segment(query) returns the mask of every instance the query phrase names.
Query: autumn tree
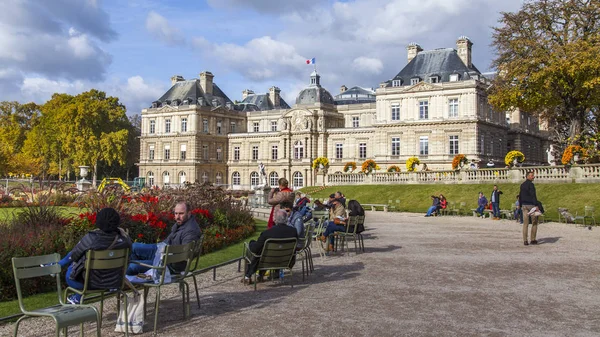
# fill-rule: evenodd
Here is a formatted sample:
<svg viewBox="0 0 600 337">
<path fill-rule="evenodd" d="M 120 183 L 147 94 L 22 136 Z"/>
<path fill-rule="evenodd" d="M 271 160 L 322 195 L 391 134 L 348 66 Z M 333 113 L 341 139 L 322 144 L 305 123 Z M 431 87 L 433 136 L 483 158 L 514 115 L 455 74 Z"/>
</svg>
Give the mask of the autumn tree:
<svg viewBox="0 0 600 337">
<path fill-rule="evenodd" d="M 29 132 L 36 124 L 40 114 L 39 106 L 34 103 L 21 104 L 17 102 L 12 102 L 2 101 L 0 105 L 0 175 L 4 175 L 10 171 L 17 173 L 34 173 L 29 171 L 29 164 L 25 165 L 27 167 L 23 167 L 20 163 L 29 162 L 24 158 L 17 158 L 17 155 L 20 153 Z"/>
<path fill-rule="evenodd" d="M 116 163 L 121 165 L 125 164 L 129 137 L 130 124 L 125 112 L 125 107 L 119 102 L 118 98 L 108 96 L 103 92 L 93 89 L 75 96 L 64 94 L 56 94 L 41 107 L 47 127 L 52 130 L 56 136 L 57 151 L 74 166 L 87 165 L 92 166 L 92 179 L 94 186 L 96 182 L 98 165 L 103 162 L 109 165 Z"/>
<path fill-rule="evenodd" d="M 556 132 L 557 140 L 563 143 L 581 142 L 579 135 L 593 135 L 598 126 L 598 108 L 600 101 L 600 0 L 527 0 L 517 13 L 501 13 L 498 27 L 494 28 L 493 43 L 497 54 L 493 64 L 498 73 L 490 92 L 489 100 L 497 110 L 511 110 L 516 108 L 536 114 L 550 123 Z"/>
</svg>

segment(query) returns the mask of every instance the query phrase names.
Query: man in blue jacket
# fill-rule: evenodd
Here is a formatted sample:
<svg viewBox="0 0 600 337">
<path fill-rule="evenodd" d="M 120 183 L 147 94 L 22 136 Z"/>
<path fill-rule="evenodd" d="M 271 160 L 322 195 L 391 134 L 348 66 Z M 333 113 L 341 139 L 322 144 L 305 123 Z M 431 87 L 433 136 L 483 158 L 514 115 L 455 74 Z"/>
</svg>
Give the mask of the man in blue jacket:
<svg viewBox="0 0 600 337">
<path fill-rule="evenodd" d="M 497 185 L 493 185 L 493 190 L 491 194 L 490 202 L 492 203 L 493 216 L 493 220 L 500 220 L 500 209 L 499 205 L 500 199 L 500 194 L 503 194 L 503 192 L 499 190 L 498 189 Z"/>
<path fill-rule="evenodd" d="M 487 199 L 486 198 L 483 193 L 484 192 L 479 192 L 478 205 L 478 207 L 476 211 L 479 215 L 479 216 L 483 217 L 484 215 L 484 210 L 486 207 L 488 203 Z"/>
</svg>

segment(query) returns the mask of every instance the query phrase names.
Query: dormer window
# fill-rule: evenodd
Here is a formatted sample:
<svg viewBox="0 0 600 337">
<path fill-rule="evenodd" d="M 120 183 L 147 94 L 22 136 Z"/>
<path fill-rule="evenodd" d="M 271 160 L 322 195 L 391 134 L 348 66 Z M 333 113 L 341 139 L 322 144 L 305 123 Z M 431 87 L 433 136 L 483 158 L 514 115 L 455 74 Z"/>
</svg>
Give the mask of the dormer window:
<svg viewBox="0 0 600 337">
<path fill-rule="evenodd" d="M 401 80 L 393 80 L 392 83 L 392 87 L 400 87 L 401 85 Z"/>
<path fill-rule="evenodd" d="M 454 82 L 459 81 L 459 74 L 451 74 L 450 77 L 450 82 Z"/>
<path fill-rule="evenodd" d="M 429 78 L 429 82 L 432 83 L 439 83 L 439 76 L 435 75 L 434 76 L 430 76 Z"/>
<path fill-rule="evenodd" d="M 412 78 L 411 81 L 411 85 L 414 85 L 419 83 L 420 82 L 420 78 L 416 77 L 418 78 Z"/>
</svg>

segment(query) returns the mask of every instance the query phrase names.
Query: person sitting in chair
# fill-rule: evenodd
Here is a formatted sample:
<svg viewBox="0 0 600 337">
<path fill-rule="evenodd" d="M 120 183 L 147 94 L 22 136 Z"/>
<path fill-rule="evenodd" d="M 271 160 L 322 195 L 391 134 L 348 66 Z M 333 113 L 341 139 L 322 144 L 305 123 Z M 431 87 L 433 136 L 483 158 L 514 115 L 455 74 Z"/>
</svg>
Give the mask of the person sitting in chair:
<svg viewBox="0 0 600 337">
<path fill-rule="evenodd" d="M 330 210 L 330 220 L 324 233 L 320 238 L 324 243 L 329 236 L 329 240 L 328 251 L 333 251 L 333 246 L 335 238 L 331 234 L 337 231 L 346 231 L 347 218 L 346 217 L 346 211 L 340 199 L 333 199 L 332 203 L 332 207 Z"/>
<path fill-rule="evenodd" d="M 262 254 L 265 242 L 271 238 L 282 238 L 297 239 L 298 235 L 296 229 L 293 227 L 288 226 L 288 212 L 282 208 L 275 211 L 273 216 L 274 226 L 262 232 L 257 240 L 251 240 L 249 243 L 249 248 L 251 252 L 258 255 Z M 251 284 L 251 277 L 257 270 L 259 259 L 253 259 L 250 263 L 243 279 L 241 280 L 246 284 Z"/>
<path fill-rule="evenodd" d="M 84 286 L 85 265 L 86 261 L 86 254 L 88 250 L 99 250 L 131 248 L 132 243 L 128 235 L 119 227 L 120 223 L 120 217 L 117 211 L 112 208 L 104 208 L 97 213 L 96 218 L 96 229 L 89 231 L 59 263 L 61 267 L 69 266 L 66 273 L 66 282 L 69 287 L 82 290 Z M 121 268 L 111 269 L 93 270 L 90 274 L 89 285 L 90 289 L 112 289 L 120 287 L 122 280 L 123 272 Z M 72 294 L 66 300 L 72 304 L 79 304 L 81 299 L 81 294 Z"/>
</svg>

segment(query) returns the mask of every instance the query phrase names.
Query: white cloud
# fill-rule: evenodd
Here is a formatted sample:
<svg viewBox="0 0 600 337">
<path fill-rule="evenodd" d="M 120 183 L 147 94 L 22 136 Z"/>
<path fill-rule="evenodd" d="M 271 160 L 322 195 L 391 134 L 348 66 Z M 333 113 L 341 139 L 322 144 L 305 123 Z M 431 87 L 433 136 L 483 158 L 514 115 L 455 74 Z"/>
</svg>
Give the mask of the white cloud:
<svg viewBox="0 0 600 337">
<path fill-rule="evenodd" d="M 148 32 L 154 37 L 160 41 L 168 45 L 180 45 L 184 43 L 184 39 L 182 34 L 180 30 L 170 25 L 167 19 L 152 10 L 147 16 L 145 25 Z"/>
<path fill-rule="evenodd" d="M 373 74 L 380 74 L 383 68 L 383 64 L 380 59 L 361 56 L 353 59 L 353 69 L 359 72 Z"/>
<path fill-rule="evenodd" d="M 139 114 L 141 109 L 149 107 L 153 101 L 159 98 L 167 89 L 162 83 L 146 82 L 142 76 L 137 75 L 128 78 L 125 82 L 116 78 L 112 78 L 104 82 L 97 83 L 88 81 L 62 81 L 51 80 L 40 77 L 33 77 L 25 78 L 19 92 L 17 97 L 24 101 L 33 101 L 42 104 L 51 98 L 54 93 L 66 93 L 71 95 L 75 95 L 93 88 L 104 91 L 110 96 L 118 97 L 120 101 L 127 107 L 128 115 Z M 2 83 L 2 71 L 0 71 L 0 87 Z"/>
<path fill-rule="evenodd" d="M 283 13 L 307 11 L 312 9 L 316 6 L 327 3 L 327 0 L 287 0 L 283 1 L 279 0 L 254 0 L 250 1 L 246 0 L 207 0 L 207 2 L 211 7 L 218 8 L 222 8 L 242 10 L 248 9 L 248 8 L 261 13 Z"/>
</svg>

